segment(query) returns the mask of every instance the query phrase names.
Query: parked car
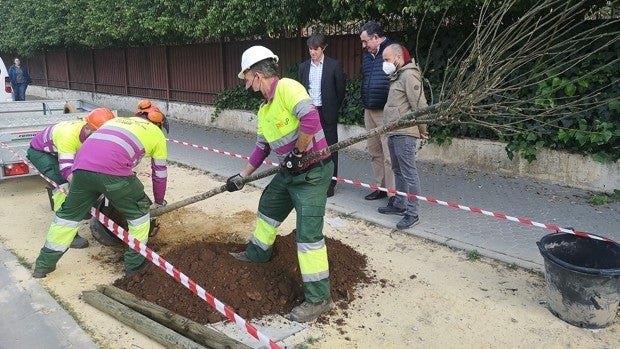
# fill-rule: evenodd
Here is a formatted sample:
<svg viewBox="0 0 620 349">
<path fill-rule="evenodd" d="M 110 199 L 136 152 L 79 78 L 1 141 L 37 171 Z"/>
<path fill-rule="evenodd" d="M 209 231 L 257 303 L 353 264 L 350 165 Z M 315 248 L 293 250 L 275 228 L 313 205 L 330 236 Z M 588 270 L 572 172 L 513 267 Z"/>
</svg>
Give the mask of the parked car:
<svg viewBox="0 0 620 349">
<path fill-rule="evenodd" d="M 4 87 L 0 93 L 0 102 L 3 101 L 13 101 L 12 90 L 12 89 L 8 73 L 8 71 L 1 57 L 0 58 L 0 81 L 4 81 Z"/>
</svg>

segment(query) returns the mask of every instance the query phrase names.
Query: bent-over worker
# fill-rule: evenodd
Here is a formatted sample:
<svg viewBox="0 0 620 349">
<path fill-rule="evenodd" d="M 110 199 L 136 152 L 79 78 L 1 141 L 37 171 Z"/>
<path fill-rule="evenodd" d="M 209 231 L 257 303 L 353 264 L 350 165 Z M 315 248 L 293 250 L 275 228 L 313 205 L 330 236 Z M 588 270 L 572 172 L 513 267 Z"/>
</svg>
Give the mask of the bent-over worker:
<svg viewBox="0 0 620 349">
<path fill-rule="evenodd" d="M 168 126 L 165 117 L 155 106 L 141 113 L 139 117 L 120 117 L 109 121 L 90 136 L 84 143 L 75 158 L 71 188 L 65 201 L 50 226 L 46 241 L 35 263 L 33 277 L 40 278 L 55 270 L 58 261 L 66 251 L 71 241 L 77 232 L 83 217 L 103 194 L 118 211 L 127 219 L 129 233 L 135 238 L 146 244 L 149 235 L 151 201 L 144 191 L 144 187 L 133 171 L 144 155 L 151 156 L 152 179 L 154 200 L 157 205 L 166 205 L 164 199 L 167 183 L 167 144 L 162 128 Z M 129 247 L 124 255 L 125 275 L 132 275 L 146 264 L 146 258 Z"/>
<path fill-rule="evenodd" d="M 107 108 L 96 108 L 90 112 L 86 118 L 77 120 L 63 121 L 48 127 L 36 134 L 30 143 L 30 147 L 27 151 L 27 157 L 36 169 L 43 175 L 55 182 L 61 188 L 48 187 L 53 209 L 56 213 L 67 197 L 63 190 L 68 190 L 71 182 L 75 155 L 87 138 L 109 120 L 116 116 Z M 85 248 L 89 245 L 88 241 L 77 234 L 71 243 L 70 248 Z"/>
</svg>

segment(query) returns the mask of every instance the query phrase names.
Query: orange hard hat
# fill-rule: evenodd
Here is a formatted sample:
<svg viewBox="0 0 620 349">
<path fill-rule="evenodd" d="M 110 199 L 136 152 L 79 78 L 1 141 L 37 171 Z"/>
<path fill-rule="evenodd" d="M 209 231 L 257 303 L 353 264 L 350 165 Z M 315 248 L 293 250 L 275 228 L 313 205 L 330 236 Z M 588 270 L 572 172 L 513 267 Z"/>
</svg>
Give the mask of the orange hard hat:
<svg viewBox="0 0 620 349">
<path fill-rule="evenodd" d="M 96 108 L 91 111 L 85 119 L 88 125 L 89 125 L 96 130 L 100 128 L 105 122 L 114 118 L 115 116 L 111 110 L 106 108 Z"/>
<path fill-rule="evenodd" d="M 166 130 L 166 133 L 169 133 L 169 124 L 167 119 L 163 113 L 156 107 L 153 107 L 151 111 L 148 112 L 147 117 L 148 120 L 154 123 L 164 130 Z"/>
<path fill-rule="evenodd" d="M 156 107 L 151 107 L 147 114 L 147 119 L 152 122 L 154 123 L 158 123 L 158 124 L 162 123 L 165 118 L 164 114 Z"/>
<path fill-rule="evenodd" d="M 153 106 L 151 101 L 148 99 L 143 99 L 145 100 L 141 100 L 138 104 L 138 111 L 134 114 L 137 116 L 141 115 L 143 113 L 148 113 L 150 109 L 151 110 Z"/>
</svg>

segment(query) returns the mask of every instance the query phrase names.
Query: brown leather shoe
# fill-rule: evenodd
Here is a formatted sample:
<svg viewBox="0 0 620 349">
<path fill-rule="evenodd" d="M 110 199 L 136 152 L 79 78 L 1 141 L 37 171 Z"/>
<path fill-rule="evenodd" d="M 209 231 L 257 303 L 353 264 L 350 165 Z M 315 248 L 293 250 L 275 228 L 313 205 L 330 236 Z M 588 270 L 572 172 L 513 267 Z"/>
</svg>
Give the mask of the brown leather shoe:
<svg viewBox="0 0 620 349">
<path fill-rule="evenodd" d="M 366 196 L 365 195 L 365 200 L 376 200 L 381 199 L 387 197 L 387 193 L 379 190 L 376 190 L 374 191 Z"/>
</svg>

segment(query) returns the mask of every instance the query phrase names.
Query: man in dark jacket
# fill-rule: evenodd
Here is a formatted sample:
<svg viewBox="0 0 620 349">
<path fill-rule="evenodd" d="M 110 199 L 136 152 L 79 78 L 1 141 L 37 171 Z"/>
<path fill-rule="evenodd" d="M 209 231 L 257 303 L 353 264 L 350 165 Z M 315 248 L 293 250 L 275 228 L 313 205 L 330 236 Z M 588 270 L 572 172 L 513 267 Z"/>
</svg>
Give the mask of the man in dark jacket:
<svg viewBox="0 0 620 349">
<path fill-rule="evenodd" d="M 311 58 L 307 60 L 299 65 L 298 81 L 305 87 L 320 115 L 320 120 L 328 145 L 330 146 L 338 142 L 338 133 L 337 124 L 339 116 L 339 112 L 343 102 L 345 94 L 345 80 L 342 65 L 340 61 L 324 55 L 324 51 L 327 45 L 324 36 L 318 32 L 310 36 L 307 41 L 309 52 Z M 338 152 L 332 153 L 332 159 L 334 163 L 334 169 L 333 176 L 337 178 L 338 168 Z M 326 196 L 330 197 L 334 195 L 334 189 L 337 181 L 332 179 Z"/>
<path fill-rule="evenodd" d="M 27 87 L 31 82 L 31 79 L 27 68 L 21 65 L 19 58 L 14 58 L 14 64 L 10 66 L 8 72 L 13 91 L 13 97 L 14 101 L 25 101 L 25 94 Z"/>
<path fill-rule="evenodd" d="M 367 131 L 377 127 L 383 126 L 383 109 L 387 100 L 390 79 L 383 71 L 383 60 L 382 55 L 383 49 L 394 42 L 386 38 L 382 28 L 378 23 L 370 21 L 363 25 L 360 30 L 360 38 L 364 51 L 362 65 L 362 82 L 361 91 L 362 103 L 365 109 L 364 116 L 364 123 Z M 371 163 L 377 185 L 391 189 L 395 189 L 395 181 L 393 172 L 391 168 L 391 162 L 386 137 L 376 136 L 368 139 L 367 144 L 368 152 L 371 157 Z M 376 190 L 365 197 L 366 200 L 377 200 L 385 197 L 389 194 L 382 191 Z M 389 206 L 393 202 L 394 194 L 390 194 Z"/>
</svg>

